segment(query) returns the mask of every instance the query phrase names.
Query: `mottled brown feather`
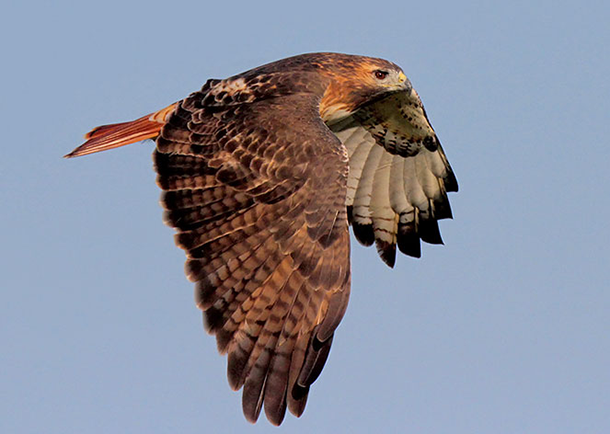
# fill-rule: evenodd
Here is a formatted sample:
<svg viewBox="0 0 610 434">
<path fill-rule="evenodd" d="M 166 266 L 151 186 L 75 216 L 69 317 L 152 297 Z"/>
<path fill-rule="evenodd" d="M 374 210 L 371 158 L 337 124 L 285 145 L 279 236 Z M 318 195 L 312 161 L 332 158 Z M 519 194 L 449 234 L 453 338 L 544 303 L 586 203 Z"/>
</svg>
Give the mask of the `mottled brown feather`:
<svg viewBox="0 0 610 434">
<path fill-rule="evenodd" d="M 307 396 L 301 391 L 298 401 L 292 395 L 292 389 L 304 389 L 295 383 L 301 375 L 308 347 L 314 340 L 313 332 L 325 318 L 331 298 L 337 293 L 349 293 L 349 257 L 345 205 L 346 157 L 338 140 L 324 125 L 318 114 L 318 98 L 307 89 L 307 81 L 303 80 L 299 92 L 275 96 L 269 100 L 260 89 L 246 107 L 237 103 L 235 94 L 228 104 L 229 93 L 212 100 L 210 96 L 220 87 L 232 87 L 224 81 L 181 102 L 161 132 L 155 156 L 159 185 L 166 190 L 162 198 L 166 222 L 178 229 L 177 242 L 187 253 L 187 275 L 197 283 L 197 300 L 204 313 L 207 330 L 217 336 L 219 351 L 228 353 L 228 378 L 232 389 L 244 387 L 243 406 L 247 420 L 255 421 L 263 407 L 270 421 L 278 425 L 283 419 L 290 395 L 291 408 L 300 416 Z M 300 118 L 289 128 L 278 128 L 276 124 L 286 118 Z M 261 86 L 275 83 L 272 78 Z M 191 175 L 198 179 L 186 181 Z"/>
</svg>

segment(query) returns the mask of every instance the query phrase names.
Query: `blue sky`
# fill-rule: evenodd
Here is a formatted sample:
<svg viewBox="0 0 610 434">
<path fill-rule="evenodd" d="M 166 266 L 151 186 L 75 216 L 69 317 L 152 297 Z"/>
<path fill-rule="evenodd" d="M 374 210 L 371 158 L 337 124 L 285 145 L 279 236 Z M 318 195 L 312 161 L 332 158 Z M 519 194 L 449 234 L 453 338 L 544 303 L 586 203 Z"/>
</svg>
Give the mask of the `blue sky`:
<svg viewBox="0 0 610 434">
<path fill-rule="evenodd" d="M 610 247 L 609 200 L 610 74 L 608 6 L 605 2 L 387 2 L 364 3 L 304 2 L 297 6 L 284 2 L 213 3 L 201 2 L 9 2 L 1 19 L 3 155 L 0 160 L 1 302 L 0 329 L 0 432 L 9 433 L 321 432 L 488 433 L 610 433 Z M 228 388 L 224 358 L 217 355 L 214 340 L 203 332 L 200 312 L 194 307 L 192 285 L 182 276 L 184 254 L 173 245 L 172 230 L 163 225 L 151 160 L 152 142 L 75 160 L 62 159 L 93 125 L 132 119 L 170 104 L 200 87 L 209 77 L 220 78 L 290 55 L 313 51 L 339 51 L 387 58 L 402 66 L 421 96 L 460 183 L 460 193 L 450 195 L 455 219 L 440 224 L 446 246 L 425 246 L 422 260 L 400 257 L 394 270 L 384 267 L 373 249 L 353 244 L 352 298 L 323 374 L 313 387 L 305 414 L 299 419 L 288 416 L 279 431 L 262 419 L 252 427 L 241 415 L 241 396 Z"/>
</svg>

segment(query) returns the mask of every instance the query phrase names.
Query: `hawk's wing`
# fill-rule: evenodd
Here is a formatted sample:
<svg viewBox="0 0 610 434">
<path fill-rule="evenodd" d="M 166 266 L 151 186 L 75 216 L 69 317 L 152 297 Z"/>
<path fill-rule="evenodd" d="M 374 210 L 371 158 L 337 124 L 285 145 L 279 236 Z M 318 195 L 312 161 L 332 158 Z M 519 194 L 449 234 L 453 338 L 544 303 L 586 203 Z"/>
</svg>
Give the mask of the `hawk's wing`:
<svg viewBox="0 0 610 434">
<path fill-rule="evenodd" d="M 256 421 L 263 404 L 268 418 L 277 425 L 282 421 L 287 406 L 297 416 L 303 412 L 310 384 L 317 378 L 326 360 L 334 332 L 346 309 L 350 282 L 348 225 L 345 204 L 347 176 L 347 157 L 340 143 L 319 118 L 316 98 L 308 94 L 292 94 L 241 104 L 210 102 L 210 93 L 198 92 L 179 103 L 160 133 L 154 158 L 167 223 L 177 229 L 176 241 L 187 253 L 186 273 L 189 279 L 196 282 L 196 302 L 203 311 L 207 330 L 216 335 L 219 351 L 228 354 L 228 375 L 231 386 L 237 390 L 243 386 L 243 410 L 249 421 Z"/>
<path fill-rule="evenodd" d="M 442 243 L 437 220 L 451 217 L 451 211 L 447 196 L 447 191 L 458 191 L 457 181 L 426 115 L 422 104 L 414 89 L 392 94 L 362 107 L 350 116 L 330 125 L 331 129 L 348 149 L 350 170 L 347 187 L 347 201 L 349 217 L 357 240 L 366 246 L 375 243 L 381 258 L 392 267 L 395 261 L 396 244 L 404 254 L 416 257 L 421 255 L 420 239 L 431 244 Z"/>
</svg>

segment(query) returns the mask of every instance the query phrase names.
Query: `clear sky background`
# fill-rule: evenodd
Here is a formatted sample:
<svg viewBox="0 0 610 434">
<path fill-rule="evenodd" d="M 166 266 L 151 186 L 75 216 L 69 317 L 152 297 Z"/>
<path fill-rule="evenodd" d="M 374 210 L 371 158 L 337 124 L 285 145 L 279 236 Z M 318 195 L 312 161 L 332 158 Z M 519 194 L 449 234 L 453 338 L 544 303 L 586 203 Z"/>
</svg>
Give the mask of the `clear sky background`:
<svg viewBox="0 0 610 434">
<path fill-rule="evenodd" d="M 0 18 L 2 156 L 0 160 L 0 349 L 0 433 L 198 433 L 207 432 L 496 433 L 610 433 L 610 173 L 610 55 L 609 5 L 603 1 L 427 2 L 394 1 L 342 2 L 129 2 L 109 0 L 102 2 L 6 2 Z M 400 256 L 393 271 L 384 266 L 373 249 L 353 244 L 353 281 L 350 307 L 336 335 L 329 361 L 313 389 L 303 418 L 288 417 L 278 431 L 262 417 L 254 427 L 241 414 L 241 395 L 228 389 L 225 358 L 217 355 L 215 340 L 203 333 L 201 315 L 193 303 L 193 287 L 183 276 L 184 253 L 173 245 L 172 230 L 163 225 L 151 160 L 152 142 L 69 161 L 60 157 L 82 142 L 82 134 L 99 124 L 133 119 L 183 98 L 210 78 L 222 78 L 277 59 L 310 51 L 335 51 L 384 57 L 402 66 L 421 96 L 460 183 L 460 192 L 450 196 L 455 218 L 440 224 L 446 246 L 425 246 L 421 261 Z"/>
</svg>

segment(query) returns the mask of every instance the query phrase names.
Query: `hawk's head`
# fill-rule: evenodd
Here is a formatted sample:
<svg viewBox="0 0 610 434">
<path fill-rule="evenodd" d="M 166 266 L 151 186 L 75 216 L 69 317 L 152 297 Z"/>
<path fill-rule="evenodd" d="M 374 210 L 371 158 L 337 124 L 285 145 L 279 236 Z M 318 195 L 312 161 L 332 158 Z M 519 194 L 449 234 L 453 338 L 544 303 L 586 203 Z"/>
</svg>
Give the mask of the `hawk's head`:
<svg viewBox="0 0 610 434">
<path fill-rule="evenodd" d="M 392 93 L 411 90 L 412 85 L 400 67 L 393 63 L 383 59 L 360 56 L 347 56 L 341 59 L 336 59 L 332 62 L 324 63 L 322 67 L 324 73 L 330 77 L 331 82 L 322 99 L 320 106 L 320 113 L 325 122 L 331 122 L 342 118 L 354 112 L 363 105 L 384 97 Z"/>
</svg>

